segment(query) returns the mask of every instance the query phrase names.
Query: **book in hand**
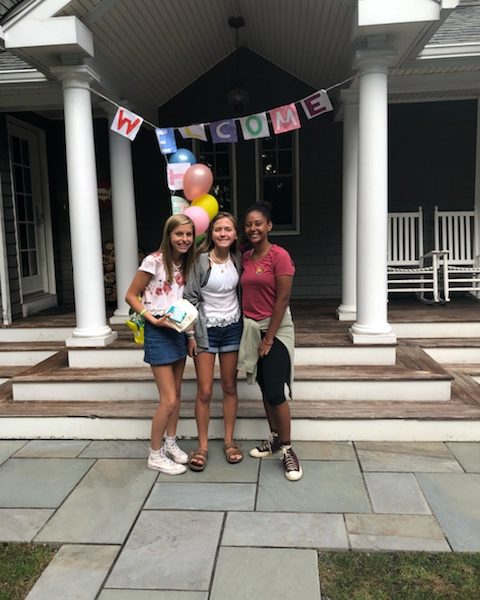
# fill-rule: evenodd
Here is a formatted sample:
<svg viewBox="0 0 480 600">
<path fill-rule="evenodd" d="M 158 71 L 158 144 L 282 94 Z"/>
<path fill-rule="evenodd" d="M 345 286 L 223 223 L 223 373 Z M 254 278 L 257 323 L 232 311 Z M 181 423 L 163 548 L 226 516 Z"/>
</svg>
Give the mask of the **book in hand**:
<svg viewBox="0 0 480 600">
<path fill-rule="evenodd" d="M 191 304 L 187 299 L 180 299 L 171 305 L 165 313 L 172 327 L 182 334 L 185 331 L 196 321 L 198 314 L 196 307 Z"/>
</svg>

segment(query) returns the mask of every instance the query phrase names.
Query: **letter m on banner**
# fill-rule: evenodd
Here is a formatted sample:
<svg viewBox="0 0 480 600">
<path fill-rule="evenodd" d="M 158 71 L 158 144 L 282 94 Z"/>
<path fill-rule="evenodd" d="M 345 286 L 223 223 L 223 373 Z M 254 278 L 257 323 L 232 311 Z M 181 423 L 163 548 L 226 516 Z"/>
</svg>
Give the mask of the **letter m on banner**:
<svg viewBox="0 0 480 600">
<path fill-rule="evenodd" d="M 116 132 L 132 141 L 134 140 L 144 120 L 143 117 L 137 115 L 121 107 L 119 107 L 112 123 L 111 130 Z"/>
</svg>

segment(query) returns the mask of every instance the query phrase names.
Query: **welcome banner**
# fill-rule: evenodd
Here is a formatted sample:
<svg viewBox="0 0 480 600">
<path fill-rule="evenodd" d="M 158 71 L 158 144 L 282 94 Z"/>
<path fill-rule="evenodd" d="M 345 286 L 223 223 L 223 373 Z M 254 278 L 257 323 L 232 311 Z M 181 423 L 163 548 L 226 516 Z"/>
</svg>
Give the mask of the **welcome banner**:
<svg viewBox="0 0 480 600">
<path fill-rule="evenodd" d="M 237 121 L 244 140 L 249 140 L 267 137 L 273 134 L 277 135 L 290 131 L 301 128 L 301 124 L 296 104 L 301 106 L 308 120 L 333 110 L 332 104 L 326 90 L 320 90 L 301 100 L 269 110 L 267 115 L 267 111 L 237 118 L 229 118 L 209 123 L 192 124 L 184 127 L 158 127 L 146 122 L 154 128 L 161 153 L 165 155 L 173 153 L 177 150 L 174 131 L 177 129 L 183 138 L 197 139 L 203 141 L 208 140 L 206 127 L 208 127 L 213 144 L 226 143 L 236 143 L 239 139 L 237 127 Z M 133 141 L 144 121 L 143 117 L 129 111 L 123 107 L 119 107 L 111 125 L 112 130 Z M 169 186 L 172 191 L 179 189 L 176 182 L 184 175 L 174 167 L 168 174 Z M 343 82 L 329 89 L 345 83 Z"/>
</svg>

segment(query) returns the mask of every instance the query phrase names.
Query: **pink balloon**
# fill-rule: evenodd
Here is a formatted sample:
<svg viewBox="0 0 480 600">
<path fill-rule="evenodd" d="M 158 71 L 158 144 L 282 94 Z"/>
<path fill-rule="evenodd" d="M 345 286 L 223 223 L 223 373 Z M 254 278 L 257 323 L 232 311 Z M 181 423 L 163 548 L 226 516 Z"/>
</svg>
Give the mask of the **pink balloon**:
<svg viewBox="0 0 480 600">
<path fill-rule="evenodd" d="M 190 166 L 184 175 L 183 182 L 183 188 L 184 194 L 187 199 L 192 200 L 207 193 L 211 188 L 213 181 L 213 174 L 210 168 L 204 164 L 197 163 Z"/>
<path fill-rule="evenodd" d="M 198 206 L 190 206 L 183 211 L 183 214 L 187 215 L 193 222 L 195 226 L 195 235 L 197 236 L 205 232 L 208 228 L 210 219 L 208 214 L 205 209 Z"/>
</svg>

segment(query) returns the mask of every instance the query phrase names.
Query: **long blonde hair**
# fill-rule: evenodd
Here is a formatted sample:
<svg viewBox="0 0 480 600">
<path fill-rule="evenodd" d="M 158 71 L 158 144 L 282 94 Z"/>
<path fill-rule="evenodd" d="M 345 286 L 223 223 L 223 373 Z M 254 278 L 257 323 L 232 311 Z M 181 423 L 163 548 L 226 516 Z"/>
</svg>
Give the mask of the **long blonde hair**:
<svg viewBox="0 0 480 600">
<path fill-rule="evenodd" d="M 165 272 L 169 283 L 173 282 L 173 261 L 172 250 L 170 240 L 171 233 L 180 226 L 187 225 L 191 226 L 193 235 L 192 244 L 186 253 L 182 255 L 181 271 L 186 282 L 194 262 L 195 256 L 195 226 L 193 222 L 188 216 L 181 214 L 176 214 L 171 216 L 166 220 L 163 231 L 162 239 L 159 250 L 163 255 Z"/>
<path fill-rule="evenodd" d="M 219 220 L 223 218 L 228 218 L 231 222 L 235 230 L 238 239 L 239 232 L 237 220 L 231 213 L 224 211 L 220 211 L 212 219 L 209 224 L 205 239 L 200 245 L 197 250 L 197 254 L 208 252 L 214 248 L 213 236 L 212 235 L 214 224 Z M 233 254 L 237 254 L 237 240 L 235 240 L 230 248 L 230 252 Z"/>
</svg>

